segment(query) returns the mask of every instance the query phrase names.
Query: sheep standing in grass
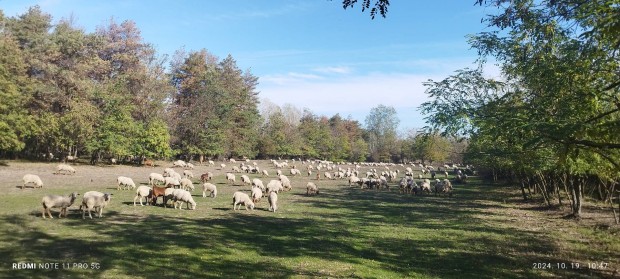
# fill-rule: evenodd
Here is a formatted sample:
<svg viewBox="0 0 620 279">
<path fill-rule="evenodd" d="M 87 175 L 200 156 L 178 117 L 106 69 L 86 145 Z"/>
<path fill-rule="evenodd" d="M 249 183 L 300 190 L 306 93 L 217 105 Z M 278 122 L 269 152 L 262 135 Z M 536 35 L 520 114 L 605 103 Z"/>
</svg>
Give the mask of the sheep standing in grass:
<svg viewBox="0 0 620 279">
<path fill-rule="evenodd" d="M 279 192 L 283 191 L 283 187 L 281 181 L 277 180 L 272 180 L 267 184 L 266 189 L 266 191 L 267 193 L 272 192 Z"/>
<path fill-rule="evenodd" d="M 163 184 L 165 184 L 165 179 L 161 174 L 157 173 L 151 173 L 149 176 L 149 184 L 153 186 L 158 184 L 158 182 L 161 182 Z"/>
<path fill-rule="evenodd" d="M 224 170 L 226 166 L 226 164 L 222 164 L 224 163 L 220 164 L 221 170 Z"/>
<path fill-rule="evenodd" d="M 248 206 L 251 210 L 254 210 L 255 205 L 248 195 L 245 193 L 237 191 L 233 195 L 233 210 L 237 210 L 237 205 L 239 205 L 239 210 L 241 205 L 245 206 L 246 211 L 248 210 Z"/>
<path fill-rule="evenodd" d="M 22 190 L 28 184 L 34 184 L 34 187 L 37 188 L 41 188 L 43 187 L 43 183 L 39 176 L 31 174 L 27 174 L 23 176 L 23 181 Z"/>
<path fill-rule="evenodd" d="M 196 208 L 196 202 L 194 201 L 192 196 L 190 192 L 183 190 L 178 189 L 180 190 L 174 192 L 173 194 L 174 204 L 174 208 L 176 209 L 178 203 L 178 208 L 181 209 L 182 204 L 184 201 L 187 205 L 187 209 L 195 210 Z M 191 203 L 191 208 L 190 206 Z"/>
<path fill-rule="evenodd" d="M 145 206 L 144 205 L 142 202 L 142 198 L 145 198 L 145 201 L 148 205 L 149 201 L 149 196 L 150 198 L 152 190 L 151 188 L 147 186 L 142 185 L 138 187 L 136 191 L 136 195 L 134 198 L 134 207 L 136 204 L 136 199 L 139 199 L 141 206 Z"/>
<path fill-rule="evenodd" d="M 60 212 L 58 217 L 61 218 L 64 211 L 64 216 L 67 217 L 67 208 L 72 205 L 79 194 L 77 192 L 73 192 L 73 193 L 67 196 L 51 195 L 47 195 L 43 197 L 41 203 L 43 207 L 42 212 L 42 216 L 45 220 L 46 211 L 50 218 L 53 218 L 51 214 L 50 208 L 61 208 Z"/>
<path fill-rule="evenodd" d="M 252 200 L 255 204 L 259 202 L 261 199 L 263 195 L 263 193 L 260 188 L 256 187 L 254 188 L 252 188 Z"/>
<path fill-rule="evenodd" d="M 188 170 L 184 170 L 183 175 L 183 177 L 188 178 L 194 178 L 194 176 L 192 172 L 193 171 Z"/>
<path fill-rule="evenodd" d="M 328 172 L 326 172 L 328 171 L 324 172 L 324 177 L 327 179 L 332 179 L 332 175 Z"/>
<path fill-rule="evenodd" d="M 189 191 L 193 191 L 195 188 L 192 181 L 190 179 L 186 178 L 182 178 L 180 181 L 180 188 Z"/>
<path fill-rule="evenodd" d="M 136 186 L 134 182 L 131 178 L 122 176 L 119 176 L 117 179 L 117 190 L 121 190 L 121 186 L 123 190 L 124 189 L 127 188 L 127 190 L 136 188 Z"/>
<path fill-rule="evenodd" d="M 232 185 L 234 185 L 236 181 L 236 178 L 234 174 L 230 173 L 226 173 L 226 177 L 227 181 L 231 182 Z"/>
<path fill-rule="evenodd" d="M 171 187 L 176 188 L 176 187 L 180 188 L 180 181 L 175 178 L 171 177 L 164 177 L 165 181 L 164 186 L 167 187 Z"/>
<path fill-rule="evenodd" d="M 255 177 L 252 181 L 252 187 L 255 187 L 261 189 L 261 191 L 265 191 L 265 186 L 264 186 L 262 181 L 260 179 L 256 178 Z"/>
<path fill-rule="evenodd" d="M 95 213 L 99 213 L 98 217 L 101 218 L 102 216 L 103 208 L 105 208 L 111 199 L 111 194 L 107 193 L 103 193 L 95 191 L 90 191 L 84 194 L 83 199 L 81 206 L 83 214 L 83 219 L 85 219 L 85 214 L 87 210 L 91 220 L 92 218 L 91 212 L 94 208 Z"/>
<path fill-rule="evenodd" d="M 447 179 L 442 180 L 444 181 L 439 181 L 438 178 L 435 185 L 435 195 L 439 194 L 437 193 L 448 194 L 450 197 L 452 194 L 452 186 L 451 182 Z"/>
<path fill-rule="evenodd" d="M 349 182 L 349 186 L 352 186 L 353 183 L 357 183 L 361 180 L 356 176 L 352 176 L 354 175 L 350 176 L 348 180 Z"/>
<path fill-rule="evenodd" d="M 431 188 L 430 181 L 429 179 L 424 179 L 422 183 L 420 185 L 420 191 L 429 193 L 431 192 Z"/>
<path fill-rule="evenodd" d="M 186 163 L 186 164 L 185 168 L 190 169 L 194 169 L 194 165 L 191 163 Z"/>
<path fill-rule="evenodd" d="M 56 169 L 56 172 L 53 174 L 75 174 L 76 170 L 72 167 L 66 164 L 59 164 Z"/>
<path fill-rule="evenodd" d="M 277 209 L 277 204 L 278 196 L 276 192 L 270 192 L 268 197 L 269 205 L 270 205 L 269 210 L 273 212 L 275 212 Z"/>
<path fill-rule="evenodd" d="M 287 176 L 281 175 L 279 176 L 283 189 L 288 191 L 292 190 L 292 186 L 290 181 Z"/>
<path fill-rule="evenodd" d="M 319 190 L 317 186 L 312 182 L 308 182 L 307 185 L 307 195 L 311 195 L 309 194 L 313 193 L 318 195 L 319 194 Z"/>
<path fill-rule="evenodd" d="M 269 174 L 267 170 L 262 170 L 262 173 L 263 177 L 268 176 L 269 176 Z"/>
<path fill-rule="evenodd" d="M 214 184 L 208 183 L 204 183 L 203 186 L 203 198 L 207 196 L 207 192 L 211 192 L 210 196 L 214 199 L 217 195 L 217 188 Z"/>
<path fill-rule="evenodd" d="M 247 175 L 241 175 L 241 180 L 244 185 L 247 185 L 252 183 L 250 179 Z"/>
</svg>

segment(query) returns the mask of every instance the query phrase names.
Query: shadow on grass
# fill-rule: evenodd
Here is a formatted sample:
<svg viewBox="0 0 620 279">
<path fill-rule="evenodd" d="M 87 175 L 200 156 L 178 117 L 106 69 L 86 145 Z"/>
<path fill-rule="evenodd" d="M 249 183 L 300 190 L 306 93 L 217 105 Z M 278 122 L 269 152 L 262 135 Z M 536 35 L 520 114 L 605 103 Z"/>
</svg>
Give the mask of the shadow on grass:
<svg viewBox="0 0 620 279">
<path fill-rule="evenodd" d="M 395 192 L 373 192 L 350 188 L 333 188 L 321 193 L 320 199 L 300 197 L 295 203 L 304 203 L 318 210 L 298 217 L 288 217 L 281 214 L 260 216 L 257 212 L 245 211 L 221 217 L 207 218 L 189 214 L 185 217 L 151 215 L 139 216 L 113 211 L 108 212 L 100 219 L 71 218 L 45 224 L 45 229 L 33 222 L 31 217 L 19 215 L 0 216 L 0 232 L 3 236 L 0 247 L 0 260 L 13 278 L 66 277 L 111 277 L 106 272 L 128 277 L 133 274 L 159 278 L 214 278 L 229 277 L 254 278 L 289 278 L 294 276 L 355 278 L 384 277 L 394 274 L 404 277 L 430 276 L 444 278 L 503 278 L 538 277 L 530 267 L 534 262 L 564 262 L 553 257 L 554 248 L 546 235 L 527 231 L 511 230 L 496 226 L 481 217 L 494 217 L 484 209 L 502 208 L 501 206 L 475 202 L 481 197 L 473 185 L 470 190 L 460 192 L 457 198 L 402 195 Z M 10 270 L 10 262 L 72 262 L 100 263 L 101 270 Z M 310 269 L 289 262 L 300 257 L 352 266 L 352 271 L 329 270 L 332 266 Z M 372 263 L 387 273 L 368 274 L 355 270 Z M 559 271 L 555 274 L 562 277 L 575 277 L 585 275 Z M 498 198 L 499 193 L 488 192 L 489 198 Z M 213 208 L 230 212 L 232 208 Z M 519 255 L 535 254 L 529 258 Z M 66 231 L 57 232 L 55 226 Z"/>
</svg>

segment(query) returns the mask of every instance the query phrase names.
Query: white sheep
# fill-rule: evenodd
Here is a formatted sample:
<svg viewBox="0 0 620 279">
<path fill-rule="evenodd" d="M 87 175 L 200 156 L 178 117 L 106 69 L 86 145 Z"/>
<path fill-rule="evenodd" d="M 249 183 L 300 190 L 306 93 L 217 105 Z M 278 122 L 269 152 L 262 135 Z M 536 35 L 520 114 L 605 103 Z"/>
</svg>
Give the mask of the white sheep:
<svg viewBox="0 0 620 279">
<path fill-rule="evenodd" d="M 194 201 L 192 196 L 190 192 L 184 190 L 178 189 L 177 190 L 179 191 L 174 191 L 173 195 L 174 203 L 174 208 L 176 209 L 178 203 L 178 208 L 181 209 L 181 206 L 184 201 L 187 205 L 187 209 L 195 210 L 196 208 L 196 202 Z M 191 207 L 190 209 L 190 205 L 191 203 Z"/>
<path fill-rule="evenodd" d="M 182 178 L 180 181 L 180 185 L 181 189 L 187 190 L 189 191 L 193 191 L 195 188 L 192 181 L 190 179 L 186 178 Z"/>
<path fill-rule="evenodd" d="M 278 196 L 276 192 L 270 192 L 268 197 L 269 205 L 270 205 L 269 210 L 275 212 L 277 209 L 277 204 Z"/>
<path fill-rule="evenodd" d="M 276 172 L 276 176 L 278 176 L 282 175 L 282 171 L 278 169 Z"/>
<path fill-rule="evenodd" d="M 265 176 L 269 176 L 269 174 L 267 170 L 262 170 L 262 172 L 263 178 Z"/>
<path fill-rule="evenodd" d="M 229 163 L 236 163 L 236 160 L 232 158 L 228 160 L 231 162 Z"/>
<path fill-rule="evenodd" d="M 149 176 L 149 184 L 153 186 L 158 184 L 158 182 L 161 182 L 163 185 L 165 182 L 165 177 L 158 173 L 151 173 Z"/>
<path fill-rule="evenodd" d="M 82 202 L 81 207 L 83 214 L 83 219 L 85 219 L 85 214 L 87 210 L 91 220 L 92 218 L 91 212 L 94 208 L 95 213 L 99 212 L 99 218 L 103 217 L 102 216 L 103 208 L 108 204 L 111 199 L 111 194 L 107 193 L 103 193 L 95 191 L 90 191 L 85 193 L 83 197 L 83 201 Z"/>
<path fill-rule="evenodd" d="M 256 178 L 255 177 L 252 181 L 252 187 L 255 187 L 261 189 L 261 191 L 265 191 L 265 186 L 264 186 L 262 181 L 260 179 Z"/>
<path fill-rule="evenodd" d="M 226 166 L 226 164 L 222 164 L 224 163 L 220 164 L 221 169 L 223 170 Z"/>
<path fill-rule="evenodd" d="M 254 203 L 258 203 L 261 199 L 263 195 L 263 193 L 260 188 L 256 187 L 254 188 L 252 188 L 252 200 Z"/>
<path fill-rule="evenodd" d="M 297 175 L 301 175 L 301 174 L 300 170 L 294 168 L 290 170 L 290 174 L 293 176 Z"/>
<path fill-rule="evenodd" d="M 277 180 L 272 180 L 267 184 L 266 189 L 266 191 L 267 193 L 272 192 L 278 192 L 283 191 L 283 187 L 281 181 Z"/>
<path fill-rule="evenodd" d="M 169 187 L 171 186 L 176 188 L 177 187 L 181 188 L 180 187 L 180 181 L 173 177 L 164 177 L 165 181 L 164 185 L 165 187 Z"/>
<path fill-rule="evenodd" d="M 186 163 L 186 164 L 185 168 L 192 169 L 194 169 L 194 165 L 191 163 Z"/>
<path fill-rule="evenodd" d="M 217 195 L 217 188 L 214 184 L 208 183 L 204 183 L 203 186 L 203 198 L 207 196 L 206 195 L 207 192 L 211 192 L 210 196 L 213 198 L 215 198 Z"/>
<path fill-rule="evenodd" d="M 77 171 L 74 168 L 66 164 L 59 164 L 56 169 L 56 172 L 53 174 L 61 174 L 62 171 L 62 174 L 73 174 Z"/>
<path fill-rule="evenodd" d="M 248 195 L 245 193 L 237 191 L 233 195 L 233 210 L 237 210 L 237 205 L 239 205 L 239 210 L 241 205 L 245 206 L 246 211 L 248 210 L 248 206 L 251 210 L 254 210 L 255 205 Z"/>
<path fill-rule="evenodd" d="M 182 168 L 186 167 L 187 163 L 182 160 L 178 160 L 173 162 L 173 167 L 182 167 Z"/>
<path fill-rule="evenodd" d="M 210 166 L 214 166 L 215 164 L 215 162 L 211 160 L 209 160 L 208 163 Z"/>
<path fill-rule="evenodd" d="M 117 179 L 117 184 L 118 182 L 117 189 L 117 190 L 121 190 L 121 185 L 123 189 L 127 188 L 127 190 L 136 188 L 136 186 L 134 182 L 131 178 L 122 176 L 119 176 Z"/>
<path fill-rule="evenodd" d="M 39 176 L 37 175 L 31 174 L 27 174 L 23 176 L 23 182 L 22 189 L 28 184 L 33 183 L 35 188 L 41 188 L 43 187 L 43 183 Z"/>
<path fill-rule="evenodd" d="M 164 177 L 168 177 L 172 176 L 173 173 L 177 173 L 176 172 L 174 169 L 170 168 L 165 168 L 163 174 Z"/>
<path fill-rule="evenodd" d="M 136 199 L 139 199 L 141 206 L 145 206 L 144 205 L 142 202 L 142 198 L 144 197 L 147 204 L 149 203 L 149 198 L 151 194 L 152 190 L 153 189 L 147 186 L 141 185 L 136 190 L 136 195 L 134 198 L 134 207 L 136 204 Z"/>
<path fill-rule="evenodd" d="M 357 183 L 361 180 L 356 176 L 350 176 L 348 180 L 349 182 L 349 186 L 352 186 L 353 183 Z"/>
<path fill-rule="evenodd" d="M 444 181 L 439 181 L 439 179 L 437 179 L 435 185 L 435 195 L 437 195 L 439 193 L 448 194 L 450 197 L 452 194 L 452 190 L 453 188 L 451 182 L 447 179 L 442 180 Z"/>
<path fill-rule="evenodd" d="M 251 182 L 250 178 L 246 175 L 241 175 L 241 180 L 244 185 L 251 184 Z"/>
<path fill-rule="evenodd" d="M 327 179 L 332 179 L 332 175 L 328 172 L 324 172 L 324 177 Z"/>
<path fill-rule="evenodd" d="M 183 175 L 183 177 L 188 178 L 194 178 L 194 176 L 192 172 L 193 171 L 188 170 L 184 170 Z"/>
<path fill-rule="evenodd" d="M 280 175 L 279 178 L 282 184 L 283 188 L 283 189 L 288 191 L 292 190 L 292 186 L 290 180 L 284 175 Z"/>
<path fill-rule="evenodd" d="M 236 178 L 234 174 L 230 173 L 226 173 L 226 177 L 227 181 L 231 182 L 234 185 L 236 181 Z"/>
<path fill-rule="evenodd" d="M 51 195 L 47 195 L 43 197 L 41 203 L 43 207 L 42 212 L 42 216 L 45 220 L 46 211 L 50 218 L 53 218 L 51 214 L 50 208 L 61 208 L 60 212 L 58 217 L 61 218 L 64 211 L 64 216 L 67 217 L 67 208 L 72 205 L 79 194 L 77 192 L 73 192 L 73 193 L 67 196 Z"/>
<path fill-rule="evenodd" d="M 319 194 L 319 190 L 317 186 L 312 182 L 308 182 L 307 185 L 307 195 L 308 195 L 312 194 L 310 193 Z"/>
</svg>

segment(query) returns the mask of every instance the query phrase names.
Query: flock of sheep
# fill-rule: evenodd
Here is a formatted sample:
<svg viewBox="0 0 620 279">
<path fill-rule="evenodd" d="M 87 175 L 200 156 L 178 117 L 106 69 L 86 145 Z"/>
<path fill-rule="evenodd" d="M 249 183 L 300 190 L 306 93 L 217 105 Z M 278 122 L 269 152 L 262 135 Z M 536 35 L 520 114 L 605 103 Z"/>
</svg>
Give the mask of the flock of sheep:
<svg viewBox="0 0 620 279">
<path fill-rule="evenodd" d="M 435 178 L 437 173 L 433 166 L 411 165 L 420 171 L 417 177 L 420 181 L 416 182 L 414 178 L 414 171 L 411 166 L 381 163 L 335 163 L 327 161 L 303 160 L 293 161 L 290 167 L 288 160 L 282 161 L 270 160 L 276 171 L 276 178 L 269 181 L 266 186 L 260 178 L 250 179 L 249 174 L 259 174 L 263 177 L 270 176 L 267 170 L 260 170 L 256 162 L 245 161 L 233 166 L 225 174 L 226 182 L 235 185 L 237 174 L 246 172 L 240 175 L 242 185 L 251 185 L 250 195 L 239 190 L 233 193 L 233 210 L 238 210 L 243 205 L 246 210 L 254 210 L 255 206 L 263 197 L 267 197 L 270 211 L 275 212 L 278 208 L 278 193 L 292 190 L 292 182 L 283 172 L 287 168 L 292 177 L 301 176 L 302 172 L 295 163 L 303 165 L 308 176 L 316 172 L 315 180 L 320 181 L 322 171 L 324 179 L 347 179 L 349 186 L 356 185 L 363 189 L 390 190 L 390 183 L 397 181 L 401 193 L 419 194 L 430 193 L 452 195 L 453 186 L 448 177 L 448 169 L 453 168 L 455 173 L 455 182 L 465 183 L 468 176 L 456 167 L 444 165 L 440 170 L 447 177 L 442 180 Z M 173 202 L 173 207 L 180 209 L 185 202 L 187 209 L 194 210 L 197 204 L 194 200 L 191 193 L 195 188 L 192 180 L 194 165 L 181 160 L 173 161 L 172 168 L 165 168 L 163 173 L 149 173 L 148 186 L 142 185 L 137 187 L 132 178 L 124 176 L 117 176 L 117 190 L 135 189 L 136 193 L 133 201 L 134 207 L 138 202 L 143 206 L 143 198 L 147 204 L 156 205 L 159 197 L 163 198 L 162 205 L 167 208 L 169 200 Z M 91 210 L 101 217 L 103 210 L 110 201 L 112 194 L 95 191 L 90 191 L 83 194 L 80 209 L 84 220 L 87 211 L 92 220 Z M 73 205 L 79 194 L 74 192 L 67 196 L 47 195 L 42 198 L 42 217 L 51 216 L 50 208 L 60 208 L 59 218 L 67 215 L 67 208 Z M 212 172 L 207 171 L 199 176 L 202 184 L 202 197 L 217 198 L 217 186 L 209 182 L 215 177 Z M 36 189 L 44 186 L 39 176 L 27 173 L 23 178 L 23 188 L 31 183 Z M 74 174 L 76 169 L 66 164 L 59 164 L 53 174 Z M 315 182 L 307 182 L 306 195 L 321 193 Z M 363 166 L 368 168 L 364 177 L 360 177 L 360 170 Z M 220 166 L 221 170 L 227 171 L 226 166 L 223 162 Z M 401 173 L 398 166 L 404 169 L 402 178 L 398 179 Z M 209 161 L 208 166 L 215 166 L 214 161 Z M 175 168 L 183 168 L 182 175 Z M 377 167 L 384 168 L 381 172 L 377 171 Z M 430 175 L 433 182 L 424 176 Z M 230 159 L 230 163 L 236 163 L 235 159 Z M 342 166 L 348 166 L 345 170 Z"/>
</svg>

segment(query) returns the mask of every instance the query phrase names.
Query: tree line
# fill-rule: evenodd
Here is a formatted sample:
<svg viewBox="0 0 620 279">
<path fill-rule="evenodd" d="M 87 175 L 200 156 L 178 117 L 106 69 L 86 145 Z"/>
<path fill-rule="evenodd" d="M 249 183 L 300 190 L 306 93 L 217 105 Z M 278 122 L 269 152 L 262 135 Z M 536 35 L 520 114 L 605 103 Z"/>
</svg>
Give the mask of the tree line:
<svg viewBox="0 0 620 279">
<path fill-rule="evenodd" d="M 478 51 L 480 65 L 492 58 L 501 68 L 502 79 L 487 78 L 481 69 L 463 69 L 441 81 L 430 81 L 425 84 L 431 100 L 422 105 L 431 129 L 450 135 L 467 137 L 469 143 L 464 159 L 486 170 L 495 179 L 506 179 L 520 184 L 523 198 L 527 200 L 535 196 L 542 197 L 549 206 L 568 203 L 575 218 L 581 216 L 581 207 L 585 196 L 605 201 L 612 205 L 614 196 L 620 201 L 620 192 L 617 185 L 620 180 L 620 135 L 618 131 L 620 120 L 620 8 L 617 1 L 558 1 L 502 0 L 484 1 L 480 0 L 476 3 L 496 12 L 484 19 L 490 30 L 469 36 L 470 45 Z"/>
<path fill-rule="evenodd" d="M 196 51 L 179 50 L 169 58 L 158 54 L 152 45 L 144 41 L 135 23 L 129 20 L 119 23 L 113 20 L 89 33 L 78 27 L 72 18 L 52 22 L 52 17 L 35 6 L 17 17 L 6 17 L 0 12 L 0 157 L 11 158 L 49 159 L 49 153 L 60 159 L 69 156 L 88 157 L 92 163 L 111 158 L 168 158 L 182 156 L 187 159 L 210 158 L 262 158 L 295 157 L 350 161 L 386 161 L 401 162 L 419 159 L 429 162 L 447 160 L 451 149 L 450 140 L 438 136 L 398 135 L 399 121 L 394 108 L 381 105 L 372 109 L 364 124 L 338 114 L 331 116 L 317 115 L 307 109 L 300 109 L 290 105 L 279 106 L 259 98 L 258 78 L 249 71 L 240 69 L 232 55 L 221 59 L 204 49 Z"/>
</svg>

